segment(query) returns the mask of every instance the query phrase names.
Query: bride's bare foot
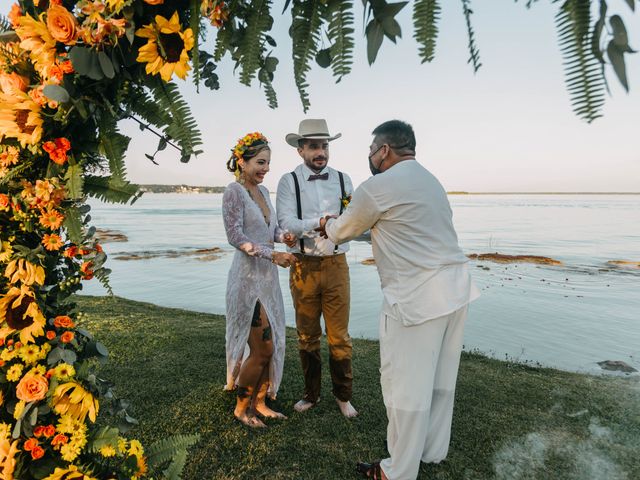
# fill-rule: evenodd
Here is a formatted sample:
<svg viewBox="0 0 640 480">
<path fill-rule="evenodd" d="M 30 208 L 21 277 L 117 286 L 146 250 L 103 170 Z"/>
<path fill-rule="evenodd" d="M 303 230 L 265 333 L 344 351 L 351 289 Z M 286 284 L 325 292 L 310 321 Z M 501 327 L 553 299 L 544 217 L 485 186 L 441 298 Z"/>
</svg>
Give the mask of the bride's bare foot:
<svg viewBox="0 0 640 480">
<path fill-rule="evenodd" d="M 266 426 L 262 420 L 257 417 L 251 412 L 247 410 L 238 409 L 236 408 L 233 412 L 233 416 L 242 424 L 252 428 L 265 428 Z"/>
<path fill-rule="evenodd" d="M 268 407 L 265 403 L 263 403 L 254 405 L 254 409 L 258 415 L 261 415 L 262 417 L 276 419 L 288 419 L 285 415 L 279 412 L 275 411 Z"/>
</svg>

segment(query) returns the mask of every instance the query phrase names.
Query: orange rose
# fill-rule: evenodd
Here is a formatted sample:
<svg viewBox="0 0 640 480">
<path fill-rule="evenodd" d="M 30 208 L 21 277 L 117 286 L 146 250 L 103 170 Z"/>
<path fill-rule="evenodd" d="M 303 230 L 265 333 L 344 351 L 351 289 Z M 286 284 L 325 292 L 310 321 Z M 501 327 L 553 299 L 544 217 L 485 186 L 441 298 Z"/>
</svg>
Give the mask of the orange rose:
<svg viewBox="0 0 640 480">
<path fill-rule="evenodd" d="M 77 33 L 76 28 L 78 24 L 74 15 L 69 12 L 66 8 L 60 5 L 52 5 L 47 11 L 47 26 L 49 31 L 54 39 L 65 44 L 70 45 L 75 44 Z"/>
<path fill-rule="evenodd" d="M 60 445 L 66 444 L 68 442 L 68 438 L 66 435 L 62 434 L 58 434 L 51 440 L 51 445 L 55 446 Z"/>
<path fill-rule="evenodd" d="M 63 333 L 60 338 L 63 343 L 70 343 L 74 338 L 74 333 L 70 331 L 67 331 Z"/>
<path fill-rule="evenodd" d="M 52 425 L 47 425 L 49 426 L 44 427 L 44 432 L 43 432 L 45 437 L 50 438 L 48 437 L 53 437 L 55 434 L 55 427 Z"/>
<path fill-rule="evenodd" d="M 29 439 L 25 441 L 23 447 L 25 451 L 31 451 L 38 446 L 38 440 L 34 438 L 29 438 Z"/>
<path fill-rule="evenodd" d="M 43 448 L 39 446 L 36 446 L 31 452 L 32 459 L 36 460 L 41 458 L 44 456 L 45 452 Z"/>
<path fill-rule="evenodd" d="M 56 337 L 56 333 L 53 331 L 50 330 L 46 332 L 46 337 L 48 340 L 52 340 Z"/>
<path fill-rule="evenodd" d="M 4 209 L 9 207 L 10 203 L 9 197 L 5 194 L 0 194 L 0 209 Z"/>
<path fill-rule="evenodd" d="M 72 258 L 79 254 L 78 249 L 76 246 L 70 246 L 65 250 L 63 255 L 67 258 Z"/>
<path fill-rule="evenodd" d="M 16 388 L 16 395 L 18 399 L 27 402 L 37 401 L 45 398 L 48 388 L 48 380 L 42 375 L 28 373 L 21 379 Z"/>
<path fill-rule="evenodd" d="M 75 325 L 73 321 L 70 317 L 66 316 L 57 316 L 54 320 L 54 326 L 58 328 L 73 328 Z"/>
<path fill-rule="evenodd" d="M 38 426 L 34 428 L 33 433 L 35 437 L 39 437 L 44 435 L 44 431 L 45 427 L 43 426 Z"/>
<path fill-rule="evenodd" d="M 16 92 L 26 92 L 28 87 L 29 81 L 24 77 L 20 75 L 15 72 L 9 73 L 11 74 L 5 73 L 0 74 L 0 87 L 4 93 L 9 94 Z"/>
<path fill-rule="evenodd" d="M 82 264 L 80 269 L 82 273 L 85 280 L 91 280 L 93 277 L 94 273 L 92 269 L 93 263 L 94 262 L 89 261 Z"/>
</svg>

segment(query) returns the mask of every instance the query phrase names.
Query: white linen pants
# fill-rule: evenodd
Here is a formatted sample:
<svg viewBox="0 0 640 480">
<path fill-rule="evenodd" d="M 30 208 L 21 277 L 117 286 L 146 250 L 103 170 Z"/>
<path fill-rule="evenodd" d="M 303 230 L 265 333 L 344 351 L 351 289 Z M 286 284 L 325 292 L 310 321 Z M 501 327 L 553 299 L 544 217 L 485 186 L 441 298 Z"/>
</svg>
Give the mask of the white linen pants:
<svg viewBox="0 0 640 480">
<path fill-rule="evenodd" d="M 381 467 L 389 480 L 416 480 L 421 460 L 426 463 L 438 463 L 446 458 L 450 440 L 455 388 L 463 339 L 464 324 L 467 316 L 468 304 L 452 313 L 414 326 L 404 326 L 401 319 L 383 312 L 380 319 L 381 386 L 388 417 L 387 440 L 390 457 L 381 461 Z"/>
</svg>

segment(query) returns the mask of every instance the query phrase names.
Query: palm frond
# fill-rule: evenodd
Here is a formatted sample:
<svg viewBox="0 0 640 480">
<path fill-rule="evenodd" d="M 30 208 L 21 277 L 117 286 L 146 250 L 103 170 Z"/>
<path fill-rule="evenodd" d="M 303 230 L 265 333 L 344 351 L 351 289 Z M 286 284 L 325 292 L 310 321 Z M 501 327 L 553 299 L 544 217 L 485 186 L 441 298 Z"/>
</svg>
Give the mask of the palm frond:
<svg viewBox="0 0 640 480">
<path fill-rule="evenodd" d="M 470 7 L 471 0 L 462 0 L 463 10 L 465 18 L 467 28 L 468 38 L 468 46 L 470 57 L 467 63 L 471 63 L 474 69 L 474 72 L 477 72 L 482 65 L 480 61 L 479 51 L 476 44 L 475 39 L 475 34 L 471 22 L 471 16 L 473 12 Z"/>
<path fill-rule="evenodd" d="M 329 15 L 327 36 L 331 44 L 330 51 L 331 61 L 330 65 L 337 82 L 350 73 L 353 60 L 354 38 L 353 39 L 354 27 L 353 2 L 348 0 L 333 0 L 328 2 L 328 15 Z"/>
<path fill-rule="evenodd" d="M 414 26 L 414 37 L 419 45 L 419 53 L 422 63 L 432 61 L 435 55 L 436 40 L 438 33 L 438 21 L 440 20 L 441 8 L 437 0 L 417 0 L 414 4 L 413 18 Z"/>
<path fill-rule="evenodd" d="M 556 17 L 556 24 L 561 52 L 562 52 L 566 86 L 571 98 L 572 107 L 575 113 L 589 123 L 603 115 L 601 110 L 605 101 L 605 84 L 602 66 L 599 59 L 594 55 L 592 48 L 593 39 L 590 33 L 591 21 L 590 0 L 568 0 L 563 3 Z"/>
<path fill-rule="evenodd" d="M 321 39 L 320 34 L 322 23 L 322 16 L 325 5 L 321 0 L 294 0 L 291 10 L 292 16 L 292 23 L 290 29 L 290 34 L 292 38 L 292 54 L 294 66 L 294 76 L 296 85 L 298 89 L 304 112 L 306 113 L 310 105 L 309 96 L 307 90 L 309 86 L 306 77 L 311 67 L 311 63 L 315 57 Z"/>
</svg>

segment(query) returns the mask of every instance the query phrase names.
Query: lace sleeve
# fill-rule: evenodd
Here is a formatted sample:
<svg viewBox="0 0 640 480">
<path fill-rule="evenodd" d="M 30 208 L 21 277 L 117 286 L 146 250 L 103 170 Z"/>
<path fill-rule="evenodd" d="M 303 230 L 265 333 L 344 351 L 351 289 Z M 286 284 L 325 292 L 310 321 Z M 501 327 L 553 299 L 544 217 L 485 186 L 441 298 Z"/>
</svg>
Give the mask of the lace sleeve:
<svg viewBox="0 0 640 480">
<path fill-rule="evenodd" d="M 243 220 L 244 214 L 244 202 L 242 196 L 242 192 L 232 184 L 224 190 L 222 210 L 223 212 L 223 220 L 228 240 L 231 245 L 249 255 L 270 259 L 273 251 L 270 247 L 252 242 L 244 233 L 244 224 Z"/>
<path fill-rule="evenodd" d="M 274 241 L 278 243 L 284 243 L 284 235 L 286 231 L 282 229 L 278 224 L 275 228 L 274 233 Z"/>
</svg>

